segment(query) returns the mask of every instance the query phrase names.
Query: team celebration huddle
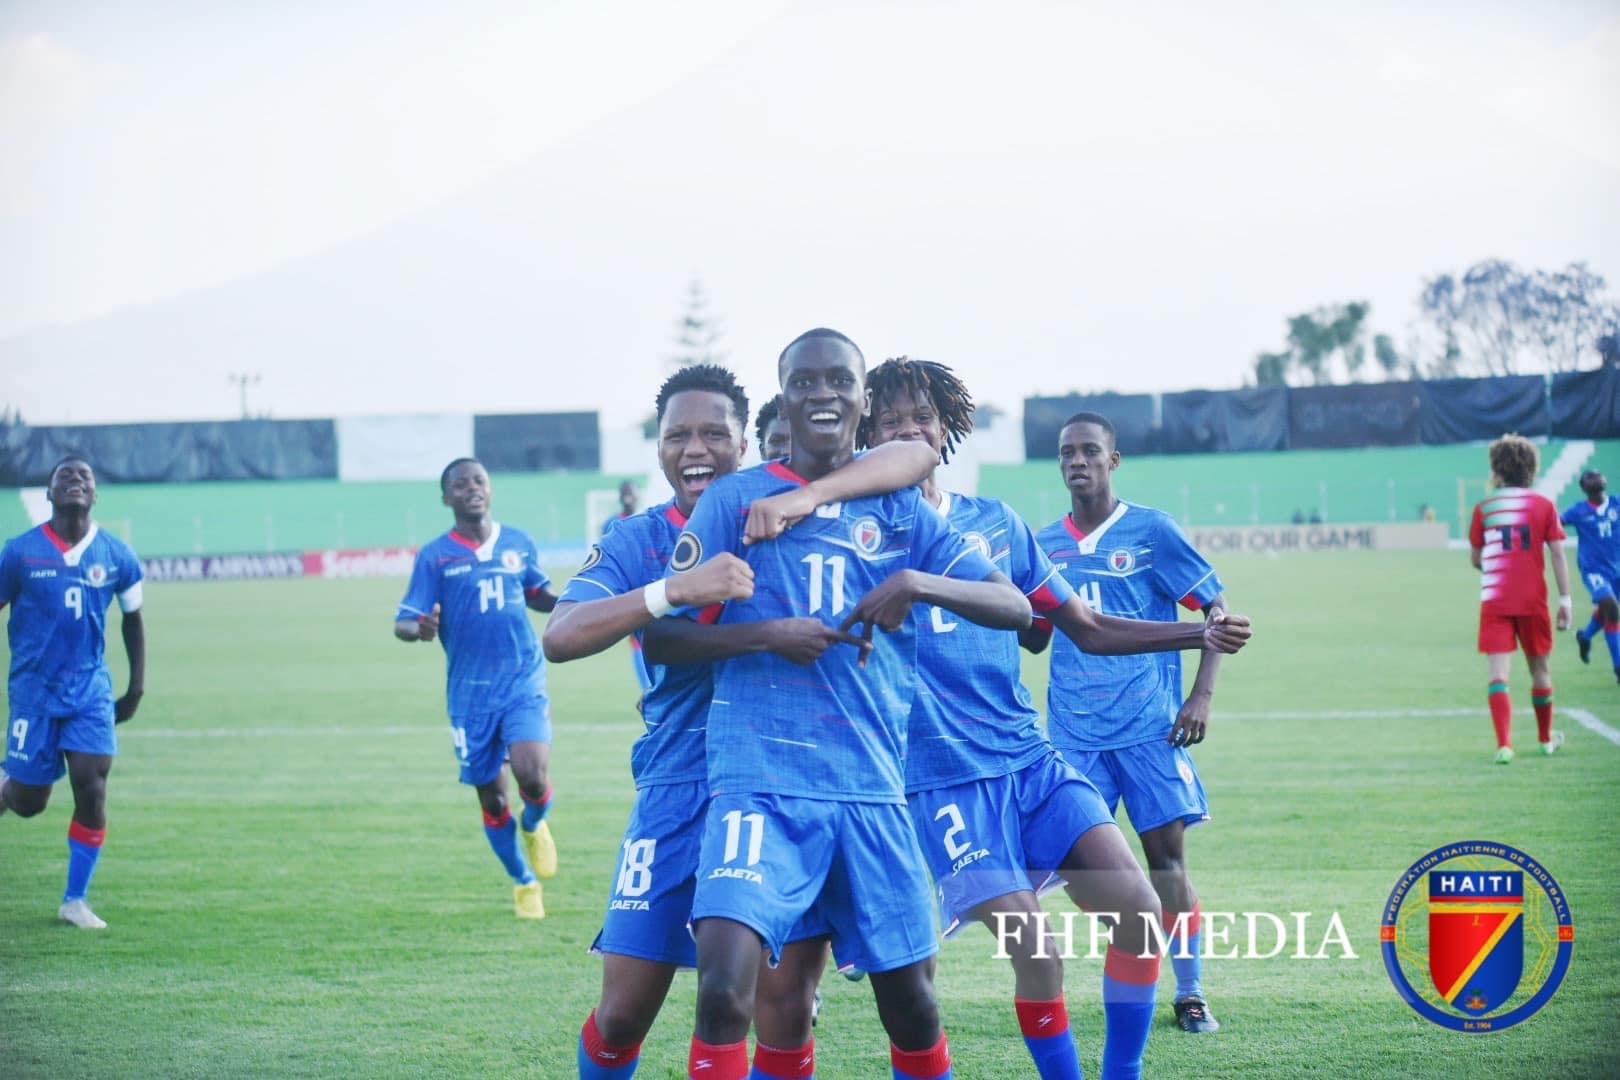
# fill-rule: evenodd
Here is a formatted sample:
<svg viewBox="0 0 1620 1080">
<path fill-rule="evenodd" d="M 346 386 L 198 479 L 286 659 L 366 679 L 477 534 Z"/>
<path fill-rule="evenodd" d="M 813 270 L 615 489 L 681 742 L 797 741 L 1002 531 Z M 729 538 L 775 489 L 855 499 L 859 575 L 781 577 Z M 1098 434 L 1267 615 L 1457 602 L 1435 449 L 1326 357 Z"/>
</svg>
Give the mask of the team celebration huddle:
<svg viewBox="0 0 1620 1080">
<path fill-rule="evenodd" d="M 951 1054 L 934 980 L 939 938 L 985 926 L 1008 961 L 1011 1009 L 1037 1076 L 1080 1078 L 1082 1053 L 1070 1030 L 1062 956 L 1039 918 L 1042 893 L 1059 889 L 1112 933 L 1101 967 L 1101 1077 L 1138 1077 L 1157 1006 L 1162 958 L 1172 967 L 1171 1029 L 1202 1036 L 1220 1029 L 1200 977 L 1200 903 L 1186 866 L 1184 831 L 1211 815 L 1189 748 L 1204 740 L 1221 659 L 1250 642 L 1250 619 L 1227 610 L 1221 579 L 1168 514 L 1113 495 L 1120 452 L 1108 417 L 1078 412 L 1061 427 L 1056 450 L 1069 511 L 1034 528 L 1002 501 L 944 490 L 938 472 L 973 430 L 973 395 L 947 365 L 901 357 L 871 366 L 851 339 L 824 327 L 797 336 L 778 357 L 779 395 L 753 418 L 759 464 L 749 462 L 750 403 L 731 371 L 703 363 L 678 370 L 656 391 L 657 453 L 672 499 L 613 520 L 565 588 L 554 592 L 533 537 L 493 518 L 490 476 L 475 458 L 452 460 L 439 482 L 455 526 L 420 549 L 393 627 L 401 642 L 440 642 L 447 659 L 447 704 L 461 783 L 474 787 L 491 849 L 511 879 L 518 918 L 544 919 L 543 881 L 555 877 L 547 669 L 632 642 L 643 732 L 630 753 L 636 792 L 594 946 L 603 973 L 597 1006 L 579 1019 L 578 1076 L 628 1080 L 680 968 L 697 969 L 697 999 L 687 1076 L 794 1080 L 815 1075 L 814 1031 L 827 961 L 870 986 L 896 1078 L 950 1077 Z M 146 682 L 140 562 L 126 544 L 95 526 L 96 477 L 88 461 L 69 456 L 49 476 L 50 521 L 9 542 L 0 556 L 0 606 L 11 605 L 9 707 L 0 812 L 34 817 L 65 774 L 74 800 L 61 920 L 89 930 L 106 927 L 86 898 L 104 839 L 115 726 L 134 716 Z M 1499 761 L 1511 760 L 1506 680 L 1516 642 L 1529 656 L 1542 751 L 1554 752 L 1542 544 L 1554 554 L 1564 628 L 1571 618 L 1557 513 L 1524 495 L 1537 463 L 1524 440 L 1503 440 L 1490 450 L 1501 493 L 1474 516 L 1473 558 L 1487 573 L 1479 650 L 1488 654 Z M 1594 471 L 1581 478 L 1589 498 L 1563 519 L 1596 539 L 1580 549 L 1595 611 L 1578 638 L 1583 661 L 1601 635 L 1620 674 L 1612 502 Z M 106 612 L 118 600 L 130 683 L 115 701 L 105 660 Z M 1051 657 L 1044 721 L 1019 677 L 1021 649 Z M 1122 805 L 1140 843 L 1145 869 L 1114 817 Z M 1183 693 L 1182 651 L 1197 653 L 1190 689 Z M 539 637 L 528 612 L 550 613 Z"/>
<path fill-rule="evenodd" d="M 1165 926 L 1176 977 L 1175 1018 L 1185 1032 L 1217 1030 L 1198 977 L 1198 902 L 1183 866 L 1182 833 L 1209 811 L 1187 747 L 1203 739 L 1219 658 L 1249 640 L 1248 619 L 1226 612 L 1218 577 L 1166 515 L 1113 497 L 1114 433 L 1106 417 L 1082 413 L 1063 428 L 1059 458 L 1074 510 L 1037 534 L 1003 503 L 941 490 L 934 473 L 972 429 L 972 397 L 947 366 L 901 358 L 868 369 L 859 347 L 839 332 L 818 328 L 796 338 L 779 356 L 780 395 L 757 427 L 772 460 L 746 468 L 748 400 L 729 370 L 704 364 L 677 371 L 656 394 L 659 463 L 675 494 L 669 502 L 614 521 L 559 597 L 551 593 L 531 538 L 490 518 L 490 479 L 476 460 L 451 462 L 440 483 L 456 527 L 421 550 L 395 625 L 403 641 L 441 640 L 449 659 L 449 708 L 462 782 L 476 786 L 491 847 L 513 880 L 518 917 L 544 917 L 540 880 L 557 872 L 547 821 L 549 725 L 540 654 L 526 610 L 551 611 L 542 647 L 554 665 L 597 653 L 631 636 L 646 675 L 639 707 L 646 727 L 630 758 L 637 791 L 599 936 L 602 994 L 579 1031 L 580 1077 L 629 1078 L 679 967 L 698 969 L 697 1013 L 687 1069 L 691 1077 L 812 1077 L 818 984 L 828 960 L 871 985 L 897 1077 L 949 1077 L 951 1056 L 932 981 L 939 930 L 1038 910 L 1037 893 L 1055 886 L 1114 926 L 1102 974 L 1104 1076 L 1138 1076 L 1154 1010 Z M 1062 960 L 1038 932 L 1008 937 L 1015 1013 L 1039 1076 L 1082 1075 L 1064 1004 Z M 1052 648 L 1048 733 L 1019 678 L 1019 648 Z M 1122 801 L 1141 837 L 1150 872 L 1144 874 L 1112 815 Z M 1197 679 L 1185 702 L 1177 649 L 1200 651 Z M 501 773 L 507 760 L 523 807 L 514 813 Z M 1204 621 L 1178 622 L 1177 605 L 1204 612 Z"/>
</svg>

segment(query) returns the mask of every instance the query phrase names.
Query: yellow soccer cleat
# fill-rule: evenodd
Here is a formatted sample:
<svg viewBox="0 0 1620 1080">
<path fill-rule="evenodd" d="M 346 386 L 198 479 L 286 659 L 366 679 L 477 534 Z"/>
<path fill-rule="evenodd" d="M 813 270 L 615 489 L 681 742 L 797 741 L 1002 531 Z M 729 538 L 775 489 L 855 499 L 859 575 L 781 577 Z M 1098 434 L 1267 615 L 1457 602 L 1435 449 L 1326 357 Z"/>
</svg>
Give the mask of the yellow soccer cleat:
<svg viewBox="0 0 1620 1080">
<path fill-rule="evenodd" d="M 514 886 L 514 906 L 517 918 L 539 920 L 545 918 L 545 913 L 542 896 L 542 888 L 538 880 L 526 884 Z"/>
<path fill-rule="evenodd" d="M 519 827 L 519 836 L 525 856 L 532 870 L 542 879 L 550 879 L 556 875 L 558 868 L 558 854 L 546 820 L 542 819 L 532 833 Z"/>
</svg>

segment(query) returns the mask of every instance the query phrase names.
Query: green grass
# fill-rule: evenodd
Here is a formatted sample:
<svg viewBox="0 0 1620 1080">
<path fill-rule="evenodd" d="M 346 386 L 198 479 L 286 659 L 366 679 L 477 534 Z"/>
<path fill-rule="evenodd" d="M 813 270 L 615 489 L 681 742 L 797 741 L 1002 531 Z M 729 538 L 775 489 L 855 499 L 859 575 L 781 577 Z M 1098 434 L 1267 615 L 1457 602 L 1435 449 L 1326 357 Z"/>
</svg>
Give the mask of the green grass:
<svg viewBox="0 0 1620 1080">
<path fill-rule="evenodd" d="M 38 819 L 0 818 L 0 1072 L 8 1077 L 425 1076 L 572 1076 L 575 1035 L 597 994 L 600 966 L 585 950 L 598 925 L 631 792 L 625 761 L 637 727 L 628 659 L 622 649 L 553 670 L 555 817 L 564 870 L 546 889 L 547 920 L 523 925 L 511 916 L 510 888 L 486 846 L 471 793 L 457 785 L 443 713 L 439 650 L 393 642 L 388 623 L 401 581 L 313 581 L 161 585 L 148 589 L 149 695 L 123 739 L 111 783 L 110 834 L 92 898 L 112 928 L 96 934 L 55 925 L 70 801 L 66 788 Z M 1256 617 L 1256 640 L 1223 671 L 1211 738 L 1196 752 L 1216 816 L 1189 837 L 1189 861 L 1206 910 L 1342 913 L 1356 960 L 1207 961 L 1204 978 L 1224 1031 L 1190 1039 L 1168 1025 L 1169 972 L 1146 1062 L 1148 1075 L 1201 1077 L 1408 1076 L 1440 1067 L 1469 1076 L 1614 1076 L 1620 1069 L 1613 1019 L 1620 1010 L 1620 848 L 1613 836 L 1620 749 L 1565 718 L 1566 753 L 1495 768 L 1483 705 L 1484 661 L 1473 652 L 1475 578 L 1462 552 L 1231 557 L 1221 566 L 1234 607 Z M 1568 891 L 1577 928 L 1574 967 L 1544 1012 L 1509 1032 L 1465 1037 L 1422 1021 L 1395 996 L 1378 956 L 1377 917 L 1397 874 L 1427 849 L 1469 837 L 1503 840 L 1542 860 Z M 1011 972 L 973 927 L 942 949 L 938 987 L 960 1077 L 1007 1078 L 1031 1075 L 1011 1009 Z M 819 1075 L 827 1079 L 887 1076 L 886 1046 L 867 987 L 829 976 L 818 1042 Z M 1620 726 L 1620 691 L 1602 661 L 1582 668 L 1566 635 L 1553 663 L 1559 701 Z M 682 1076 L 695 980 L 683 974 L 645 1048 L 641 1077 Z M 1096 1077 L 1102 1032 L 1098 963 L 1069 964 L 1066 992 L 1088 1075 Z M 1328 711 L 1472 709 L 1456 716 L 1331 719 Z M 1534 750 L 1524 674 L 1515 671 L 1518 744 Z M 1026 665 L 1038 701 L 1044 693 L 1044 659 Z"/>
</svg>

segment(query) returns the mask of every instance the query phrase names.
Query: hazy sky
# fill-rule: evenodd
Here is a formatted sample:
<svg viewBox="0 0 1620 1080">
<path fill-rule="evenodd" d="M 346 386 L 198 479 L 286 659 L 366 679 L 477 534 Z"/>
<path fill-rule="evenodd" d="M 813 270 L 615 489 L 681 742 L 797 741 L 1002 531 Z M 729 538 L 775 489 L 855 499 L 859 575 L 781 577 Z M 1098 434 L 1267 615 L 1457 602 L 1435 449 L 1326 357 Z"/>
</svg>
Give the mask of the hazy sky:
<svg viewBox="0 0 1620 1080">
<path fill-rule="evenodd" d="M 0 6 L 0 399 L 34 422 L 232 416 L 231 372 L 258 372 L 252 407 L 285 416 L 448 410 L 602 409 L 611 423 L 644 415 L 664 366 L 689 280 L 700 277 L 725 325 L 724 348 L 757 397 L 773 391 L 775 353 L 802 328 L 827 323 L 851 333 L 873 359 L 905 351 L 957 365 L 981 399 L 1012 405 L 1029 392 L 1239 386 L 1257 351 L 1279 346 L 1285 316 L 1324 302 L 1371 299 L 1373 328 L 1404 339 L 1421 278 L 1493 255 L 1547 268 L 1583 258 L 1620 285 L 1620 4 L 1544 3 L 1119 5 L 1088 3 L 361 4 L 11 3 Z"/>
</svg>

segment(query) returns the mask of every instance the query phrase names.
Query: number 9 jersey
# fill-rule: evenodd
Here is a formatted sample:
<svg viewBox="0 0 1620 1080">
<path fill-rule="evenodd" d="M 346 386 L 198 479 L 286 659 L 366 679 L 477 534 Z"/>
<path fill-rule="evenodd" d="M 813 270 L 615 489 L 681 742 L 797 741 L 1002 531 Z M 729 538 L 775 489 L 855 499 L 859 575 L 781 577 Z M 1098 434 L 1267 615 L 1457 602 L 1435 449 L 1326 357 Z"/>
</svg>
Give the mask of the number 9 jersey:
<svg viewBox="0 0 1620 1080">
<path fill-rule="evenodd" d="M 113 696 L 111 680 L 105 664 L 105 613 L 116 595 L 124 612 L 138 611 L 142 601 L 140 561 L 124 542 L 102 531 L 92 522 L 85 537 L 71 546 L 45 523 L 7 542 L 0 554 L 0 606 L 14 605 L 7 629 L 11 656 L 8 689 L 12 716 L 26 713 L 44 717 L 69 717 L 99 706 L 110 709 Z"/>
</svg>

